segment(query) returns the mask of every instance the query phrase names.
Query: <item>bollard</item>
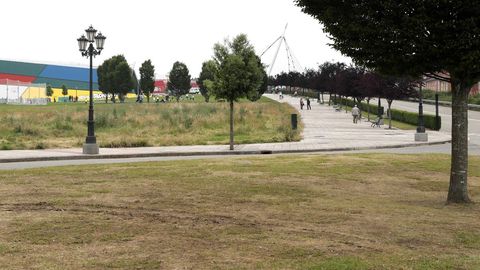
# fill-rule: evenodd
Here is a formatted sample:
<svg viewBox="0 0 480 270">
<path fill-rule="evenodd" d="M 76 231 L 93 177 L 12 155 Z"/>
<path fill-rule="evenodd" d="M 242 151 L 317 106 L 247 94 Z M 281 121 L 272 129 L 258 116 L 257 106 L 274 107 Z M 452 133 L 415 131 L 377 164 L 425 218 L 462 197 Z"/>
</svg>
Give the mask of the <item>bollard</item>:
<svg viewBox="0 0 480 270">
<path fill-rule="evenodd" d="M 297 128 L 297 114 L 291 114 L 291 124 L 292 130 L 296 130 Z"/>
<path fill-rule="evenodd" d="M 436 92 L 435 97 L 435 128 L 438 132 L 439 131 L 441 126 L 439 114 L 439 94 L 437 93 Z"/>
</svg>

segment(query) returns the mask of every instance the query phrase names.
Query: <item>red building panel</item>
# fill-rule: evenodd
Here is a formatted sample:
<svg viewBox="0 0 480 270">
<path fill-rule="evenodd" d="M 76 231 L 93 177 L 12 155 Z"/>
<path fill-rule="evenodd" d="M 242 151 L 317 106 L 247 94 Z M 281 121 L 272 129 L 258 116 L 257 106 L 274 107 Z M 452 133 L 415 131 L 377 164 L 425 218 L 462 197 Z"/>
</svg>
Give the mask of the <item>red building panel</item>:
<svg viewBox="0 0 480 270">
<path fill-rule="evenodd" d="M 472 87 L 470 94 L 471 95 L 475 95 L 480 93 L 479 88 L 479 86 L 480 82 L 476 84 L 474 85 L 476 86 Z"/>
<path fill-rule="evenodd" d="M 8 80 L 24 82 L 29 83 L 31 83 L 37 78 L 33 76 L 28 76 L 16 75 L 12 74 L 0 73 L 0 80 L 4 80 L 8 79 Z"/>
<path fill-rule="evenodd" d="M 153 93 L 158 94 L 162 93 L 166 93 L 166 87 L 167 83 L 166 80 L 156 80 L 155 83 L 155 89 Z"/>
</svg>

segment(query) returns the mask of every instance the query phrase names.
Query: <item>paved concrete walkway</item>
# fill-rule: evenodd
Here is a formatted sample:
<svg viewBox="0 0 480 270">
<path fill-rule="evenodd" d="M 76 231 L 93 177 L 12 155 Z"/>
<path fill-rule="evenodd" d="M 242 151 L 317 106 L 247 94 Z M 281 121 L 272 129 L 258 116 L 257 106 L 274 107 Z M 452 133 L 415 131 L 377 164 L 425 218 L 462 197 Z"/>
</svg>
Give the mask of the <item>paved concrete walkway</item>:
<svg viewBox="0 0 480 270">
<path fill-rule="evenodd" d="M 391 148 L 444 143 L 450 141 L 450 137 L 447 133 L 435 132 L 429 132 L 429 143 L 414 142 L 414 131 L 392 130 L 381 128 L 372 128 L 369 123 L 364 121 L 353 125 L 351 115 L 344 112 L 336 112 L 332 107 L 318 104 L 312 101 L 312 110 L 304 110 L 300 112 L 304 127 L 303 140 L 299 142 L 237 145 L 234 151 L 229 151 L 227 145 L 205 145 L 156 147 L 100 149 L 100 155 L 83 155 L 81 148 L 65 149 L 27 150 L 12 150 L 0 151 L 0 163 L 11 162 L 51 160 L 68 160 L 83 159 L 116 158 L 170 156 L 227 155 L 256 154 L 312 152 L 357 150 L 387 148 Z M 279 102 L 286 102 L 299 109 L 299 98 L 287 96 Z M 278 95 L 266 95 L 268 97 L 278 101 Z"/>
</svg>

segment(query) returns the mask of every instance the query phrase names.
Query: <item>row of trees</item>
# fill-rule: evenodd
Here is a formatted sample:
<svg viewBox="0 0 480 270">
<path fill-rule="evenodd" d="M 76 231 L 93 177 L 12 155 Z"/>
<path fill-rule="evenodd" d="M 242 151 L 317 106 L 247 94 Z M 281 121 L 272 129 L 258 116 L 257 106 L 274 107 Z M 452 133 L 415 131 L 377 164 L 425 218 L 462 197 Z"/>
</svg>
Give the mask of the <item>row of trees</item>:
<svg viewBox="0 0 480 270">
<path fill-rule="evenodd" d="M 254 48 L 249 42 L 246 35 L 240 34 L 231 41 L 227 40 L 222 44 L 217 42 L 214 47 L 214 58 L 203 63 L 200 76 L 197 81 L 200 87 L 201 91 L 207 102 L 212 94 L 217 99 L 224 99 L 229 103 L 230 113 L 230 150 L 234 149 L 233 115 L 235 102 L 242 98 L 247 98 L 252 101 L 258 100 L 266 90 L 268 85 L 268 78 L 260 58 L 255 52 Z M 155 87 L 154 68 L 150 60 L 145 61 L 140 68 L 140 81 L 138 86 L 135 74 L 128 64 L 123 55 L 118 55 L 104 61 L 97 69 L 100 90 L 107 95 L 112 95 L 113 99 L 117 94 L 122 102 L 126 94 L 139 86 L 141 90 L 146 96 L 148 100 Z M 191 86 L 191 77 L 185 64 L 177 61 L 173 65 L 167 85 L 167 91 L 178 99 L 189 91 Z M 105 101 L 108 102 L 108 96 Z"/>
<path fill-rule="evenodd" d="M 317 70 L 310 69 L 302 73 L 296 72 L 282 73 L 270 78 L 269 83 L 274 86 L 287 86 L 301 88 L 311 89 L 318 92 L 323 96 L 323 92 L 328 92 L 330 96 L 335 95 L 352 98 L 358 103 L 365 100 L 369 103 L 371 98 L 383 98 L 387 100 L 389 111 L 393 101 L 418 96 L 417 88 L 420 82 L 417 80 L 407 77 L 389 76 L 367 70 L 363 68 L 352 66 L 348 66 L 343 63 L 335 63 L 327 62 L 319 66 Z"/>
<path fill-rule="evenodd" d="M 104 61 L 97 69 L 99 88 L 106 97 L 105 101 L 107 104 L 109 95 L 112 97 L 112 101 L 115 102 L 115 97 L 118 96 L 121 102 L 123 102 L 126 94 L 133 91 L 138 91 L 140 90 L 146 95 L 148 103 L 151 95 L 155 88 L 155 69 L 150 59 L 143 62 L 139 70 L 140 72 L 140 81 L 138 81 L 135 73 L 128 63 L 126 59 L 123 55 L 116 55 Z"/>
<path fill-rule="evenodd" d="M 97 72 L 98 77 L 99 89 L 104 93 L 106 97 L 105 102 L 108 103 L 108 98 L 110 94 L 112 98 L 112 102 L 115 102 L 116 98 L 114 97 L 118 96 L 121 102 L 123 102 L 126 94 L 132 90 L 137 88 L 138 82 L 135 73 L 129 65 L 127 61 L 123 55 L 118 55 L 110 58 L 106 60 L 98 67 Z"/>
<path fill-rule="evenodd" d="M 46 95 L 47 97 L 51 97 L 52 96 L 54 92 L 52 87 L 51 85 L 47 85 L 46 88 Z M 68 87 L 66 85 L 62 85 L 61 87 L 62 93 L 63 96 L 67 96 L 68 94 Z"/>
</svg>

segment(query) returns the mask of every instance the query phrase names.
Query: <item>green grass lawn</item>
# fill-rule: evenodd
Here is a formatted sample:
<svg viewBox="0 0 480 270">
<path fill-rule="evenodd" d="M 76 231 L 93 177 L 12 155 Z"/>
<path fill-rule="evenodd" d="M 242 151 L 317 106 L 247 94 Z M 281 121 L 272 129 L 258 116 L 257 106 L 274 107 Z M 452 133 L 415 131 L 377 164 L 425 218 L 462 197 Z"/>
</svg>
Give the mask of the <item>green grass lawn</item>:
<svg viewBox="0 0 480 270">
<path fill-rule="evenodd" d="M 466 205 L 445 205 L 449 176 L 449 155 L 416 155 L 363 154 L 359 155 L 298 155 L 173 161 L 115 165 L 93 165 L 0 172 L 0 269 L 332 269 L 480 269 L 480 206 L 476 204 Z M 473 201 L 480 201 L 480 157 L 472 157 L 470 161 L 470 191 Z"/>
<path fill-rule="evenodd" d="M 214 144 L 227 144 L 229 137 L 229 107 L 225 102 L 217 102 L 205 103 L 203 97 L 197 95 L 194 101 L 187 101 L 164 103 L 149 103 L 137 104 L 131 101 L 126 103 L 106 104 L 100 101 L 95 104 L 95 115 L 97 140 L 101 147 L 127 147 Z M 83 143 L 86 135 L 86 127 L 88 104 L 82 103 L 55 103 L 43 106 L 0 105 L 0 149 L 31 149 L 80 147 Z M 293 132 L 290 127 L 290 114 L 295 110 L 288 105 L 277 103 L 265 97 L 254 103 L 243 100 L 235 105 L 235 127 L 236 143 L 252 143 L 294 141 L 300 139 L 300 132 Z"/>
</svg>

